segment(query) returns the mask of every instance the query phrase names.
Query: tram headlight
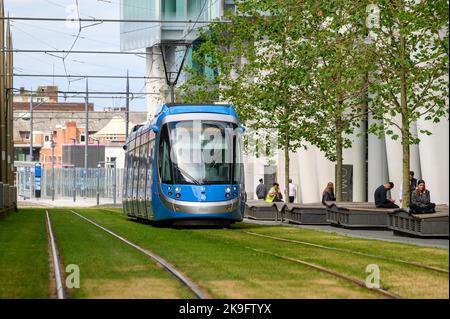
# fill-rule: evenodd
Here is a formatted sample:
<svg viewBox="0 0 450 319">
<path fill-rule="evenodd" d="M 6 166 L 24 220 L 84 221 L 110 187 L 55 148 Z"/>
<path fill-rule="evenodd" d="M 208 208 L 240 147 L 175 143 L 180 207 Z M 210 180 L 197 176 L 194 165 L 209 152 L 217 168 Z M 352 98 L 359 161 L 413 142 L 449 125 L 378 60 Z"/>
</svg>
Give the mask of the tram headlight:
<svg viewBox="0 0 450 319">
<path fill-rule="evenodd" d="M 181 190 L 181 188 L 180 187 L 176 187 L 175 190 L 175 192 L 179 193 Z"/>
<path fill-rule="evenodd" d="M 178 192 L 175 196 L 177 199 L 181 197 L 181 194 L 179 193 Z"/>
<path fill-rule="evenodd" d="M 229 187 L 228 187 L 225 189 L 226 193 L 230 193 L 231 192 L 231 188 Z"/>
</svg>

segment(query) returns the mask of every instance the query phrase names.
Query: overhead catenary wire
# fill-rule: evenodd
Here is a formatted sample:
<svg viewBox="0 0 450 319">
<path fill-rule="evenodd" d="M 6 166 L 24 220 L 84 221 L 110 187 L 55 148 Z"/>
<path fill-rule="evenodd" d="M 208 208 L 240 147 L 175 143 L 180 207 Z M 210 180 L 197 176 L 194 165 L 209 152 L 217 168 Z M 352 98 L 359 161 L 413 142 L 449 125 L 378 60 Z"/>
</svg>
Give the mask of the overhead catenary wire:
<svg viewBox="0 0 450 319">
<path fill-rule="evenodd" d="M 133 95 L 151 95 L 154 93 L 144 92 L 128 92 L 100 91 L 91 91 L 90 89 L 89 93 L 105 95 L 124 95 L 128 94 Z M 64 94 L 77 94 L 82 95 L 82 94 L 86 95 L 86 91 L 62 91 L 58 90 L 53 93 Z M 28 93 L 31 91 L 21 89 L 19 88 L 5 88 L 8 90 L 12 90 L 16 92 L 23 92 Z"/>
<path fill-rule="evenodd" d="M 93 18 L 89 19 L 83 18 L 78 19 L 68 18 L 62 18 L 40 17 L 0 17 L 0 20 L 35 21 L 60 22 L 80 22 L 103 23 L 164 23 L 187 24 L 213 24 L 217 23 L 224 24 L 228 24 L 232 21 L 222 20 L 197 20 L 199 21 L 191 20 L 178 20 L 174 19 L 172 20 L 150 19 L 142 19 L 144 20 L 136 19 L 105 19 Z"/>
<path fill-rule="evenodd" d="M 119 75 L 76 75 L 78 74 L 73 75 L 67 74 L 69 75 L 57 74 L 28 74 L 14 73 L 13 76 L 20 77 L 27 77 L 50 78 L 73 78 L 82 79 L 86 78 L 109 79 L 127 79 L 126 75 L 123 76 Z M 127 78 L 132 79 L 141 79 L 139 80 L 145 79 L 143 80 L 152 79 L 164 79 L 164 77 L 148 76 L 130 76 Z M 0 74 L 0 76 L 8 76 L 10 75 L 4 74 Z"/>
<path fill-rule="evenodd" d="M 59 50 L 55 49 L 53 50 L 39 49 L 41 50 L 35 49 L 1 49 L 1 52 L 25 53 L 31 53 L 60 54 L 66 55 L 71 53 L 76 54 L 100 54 L 123 55 L 150 55 L 150 53 L 144 51 L 142 52 L 109 51 L 99 50 L 73 50 L 69 51 L 65 50 Z M 55 57 L 62 58 L 62 57 L 55 56 Z"/>
</svg>

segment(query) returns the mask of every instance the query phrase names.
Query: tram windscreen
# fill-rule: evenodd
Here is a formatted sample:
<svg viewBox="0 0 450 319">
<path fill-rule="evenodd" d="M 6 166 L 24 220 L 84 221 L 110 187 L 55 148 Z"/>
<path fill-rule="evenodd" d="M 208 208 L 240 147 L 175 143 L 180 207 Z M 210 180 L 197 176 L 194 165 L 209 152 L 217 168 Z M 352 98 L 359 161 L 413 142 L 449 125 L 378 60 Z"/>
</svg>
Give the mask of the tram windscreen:
<svg viewBox="0 0 450 319">
<path fill-rule="evenodd" d="M 161 133 L 160 148 L 161 161 L 159 165 L 162 183 L 202 185 L 219 184 L 236 184 L 240 182 L 242 162 L 241 158 L 240 133 L 235 124 L 217 121 L 198 120 L 188 121 L 172 122 L 164 126 Z"/>
</svg>

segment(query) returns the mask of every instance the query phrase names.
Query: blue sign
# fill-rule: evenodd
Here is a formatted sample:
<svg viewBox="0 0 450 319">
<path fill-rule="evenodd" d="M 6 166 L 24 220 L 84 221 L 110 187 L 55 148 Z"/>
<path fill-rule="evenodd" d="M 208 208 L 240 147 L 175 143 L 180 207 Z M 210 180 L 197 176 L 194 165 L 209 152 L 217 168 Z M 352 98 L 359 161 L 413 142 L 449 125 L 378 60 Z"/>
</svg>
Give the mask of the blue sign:
<svg viewBox="0 0 450 319">
<path fill-rule="evenodd" d="M 41 192 L 41 174 L 42 168 L 40 163 L 37 163 L 35 166 L 35 196 L 36 198 L 40 198 Z"/>
<path fill-rule="evenodd" d="M 39 163 L 38 162 L 35 166 L 35 177 L 41 177 L 41 164 Z"/>
</svg>

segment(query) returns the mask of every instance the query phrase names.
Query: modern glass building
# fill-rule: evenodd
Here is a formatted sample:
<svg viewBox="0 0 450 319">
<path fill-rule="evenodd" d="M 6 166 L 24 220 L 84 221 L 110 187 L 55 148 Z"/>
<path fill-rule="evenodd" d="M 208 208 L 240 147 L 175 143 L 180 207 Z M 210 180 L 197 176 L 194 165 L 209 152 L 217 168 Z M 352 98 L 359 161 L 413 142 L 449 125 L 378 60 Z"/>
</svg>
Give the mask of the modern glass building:
<svg viewBox="0 0 450 319">
<path fill-rule="evenodd" d="M 126 22 L 121 24 L 121 47 L 123 51 L 148 48 L 161 43 L 173 41 L 193 41 L 198 35 L 195 29 L 202 24 L 182 23 L 164 23 L 164 20 L 169 21 L 208 21 L 223 16 L 224 11 L 233 7 L 233 1 L 219 0 L 121 0 L 121 18 L 125 20 L 160 20 L 163 22 L 147 23 L 140 23 Z"/>
</svg>

